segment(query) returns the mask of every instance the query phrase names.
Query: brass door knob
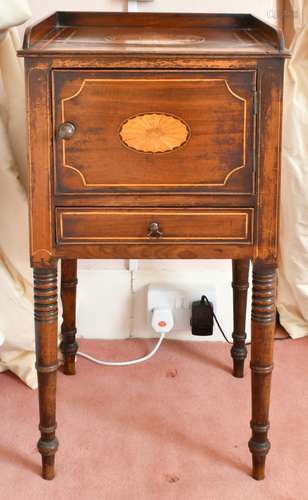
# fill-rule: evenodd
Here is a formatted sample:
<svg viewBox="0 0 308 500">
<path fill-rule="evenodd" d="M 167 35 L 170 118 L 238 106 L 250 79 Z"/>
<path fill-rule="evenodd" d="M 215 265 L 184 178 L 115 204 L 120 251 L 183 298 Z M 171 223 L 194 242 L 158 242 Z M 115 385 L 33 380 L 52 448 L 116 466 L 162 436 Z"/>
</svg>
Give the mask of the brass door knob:
<svg viewBox="0 0 308 500">
<path fill-rule="evenodd" d="M 74 135 L 76 131 L 76 127 L 73 123 L 69 122 L 65 122 L 61 124 L 58 129 L 58 135 L 60 139 L 67 140 L 71 139 Z"/>
<path fill-rule="evenodd" d="M 160 227 L 158 222 L 152 222 L 151 224 L 150 222 L 148 236 L 154 238 L 159 238 L 163 236 L 163 234 L 161 230 L 160 232 Z"/>
</svg>

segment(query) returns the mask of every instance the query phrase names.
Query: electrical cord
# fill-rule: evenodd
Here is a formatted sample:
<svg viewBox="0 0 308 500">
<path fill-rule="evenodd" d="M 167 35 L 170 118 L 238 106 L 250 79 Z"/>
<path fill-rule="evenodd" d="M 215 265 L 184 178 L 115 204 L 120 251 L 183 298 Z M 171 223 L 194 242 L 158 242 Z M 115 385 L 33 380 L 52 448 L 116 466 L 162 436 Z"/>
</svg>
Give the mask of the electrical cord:
<svg viewBox="0 0 308 500">
<path fill-rule="evenodd" d="M 109 366 L 128 366 L 137 364 L 148 360 L 155 355 L 158 350 L 160 347 L 165 337 L 165 333 L 161 334 L 159 340 L 153 350 L 147 355 L 141 358 L 140 358 L 133 360 L 125 361 L 121 362 L 105 361 L 100 360 L 80 351 L 77 352 L 77 355 L 95 363 L 100 365 Z"/>
<path fill-rule="evenodd" d="M 209 301 L 206 295 L 202 295 L 201 299 L 201 303 L 202 302 L 206 301 L 208 305 L 212 310 L 213 314 L 213 317 L 221 333 L 228 344 L 233 344 L 233 342 L 228 339 L 219 322 L 215 313 L 214 312 L 212 305 Z M 289 339 L 289 335 L 288 337 L 275 337 L 274 340 L 285 340 Z M 251 342 L 246 342 L 245 345 L 251 345 Z"/>
</svg>

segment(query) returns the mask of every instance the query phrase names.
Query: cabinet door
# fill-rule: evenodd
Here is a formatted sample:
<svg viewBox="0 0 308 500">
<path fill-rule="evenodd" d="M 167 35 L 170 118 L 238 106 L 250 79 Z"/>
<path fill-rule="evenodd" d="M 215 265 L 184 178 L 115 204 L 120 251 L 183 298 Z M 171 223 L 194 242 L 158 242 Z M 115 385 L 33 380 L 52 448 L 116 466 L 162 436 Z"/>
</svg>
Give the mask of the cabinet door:
<svg viewBox="0 0 308 500">
<path fill-rule="evenodd" d="M 140 71 L 120 72 L 65 70 L 54 70 L 53 75 L 55 163 L 55 187 L 57 193 L 148 192 L 164 193 L 187 192 L 250 194 L 254 192 L 254 142 L 255 128 L 254 101 L 256 72 L 252 71 L 156 72 Z"/>
</svg>

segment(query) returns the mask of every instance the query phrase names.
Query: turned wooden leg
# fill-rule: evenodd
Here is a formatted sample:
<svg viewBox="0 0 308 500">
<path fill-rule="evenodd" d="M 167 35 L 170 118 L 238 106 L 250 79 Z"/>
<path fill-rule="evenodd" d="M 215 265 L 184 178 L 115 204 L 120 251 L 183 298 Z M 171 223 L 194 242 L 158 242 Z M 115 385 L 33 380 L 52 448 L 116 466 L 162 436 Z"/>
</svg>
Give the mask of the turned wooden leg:
<svg viewBox="0 0 308 500">
<path fill-rule="evenodd" d="M 75 359 L 78 348 L 78 344 L 76 342 L 76 299 L 77 277 L 77 260 L 63 259 L 61 263 L 61 295 L 63 310 L 63 321 L 61 329 L 62 337 L 62 341 L 60 346 L 63 354 L 64 360 L 63 372 L 67 375 L 75 375 Z"/>
<path fill-rule="evenodd" d="M 252 379 L 252 418 L 251 423 L 252 433 L 252 437 L 249 443 L 249 448 L 252 454 L 253 464 L 253 477 L 258 480 L 264 479 L 265 475 L 265 464 L 266 456 L 270 448 L 270 443 L 267 437 L 269 426 L 269 409 L 270 397 L 271 375 L 273 368 L 273 348 L 275 332 L 276 306 L 275 308 L 276 290 L 276 271 L 275 266 L 255 263 L 253 271 L 252 327 L 251 363 Z"/>
<path fill-rule="evenodd" d="M 232 283 L 233 291 L 233 316 L 234 330 L 232 335 L 233 339 L 233 345 L 231 351 L 231 355 L 233 359 L 233 375 L 241 379 L 244 375 L 244 364 L 247 353 L 247 349 L 245 343 L 246 338 L 245 327 L 246 318 L 247 298 L 249 267 L 249 259 L 243 259 L 241 260 L 233 260 L 232 263 L 233 279 Z"/>
<path fill-rule="evenodd" d="M 55 266 L 53 269 L 39 268 L 34 268 L 34 310 L 36 345 L 36 367 L 38 376 L 39 398 L 40 421 L 39 428 L 41 433 L 41 437 L 38 442 L 38 449 L 42 456 L 42 475 L 44 479 L 53 479 L 54 475 L 54 466 L 55 456 L 58 446 L 58 442 L 55 435 L 56 425 L 56 379 L 58 366 L 57 349 L 58 332 L 57 317 L 57 270 Z"/>
</svg>

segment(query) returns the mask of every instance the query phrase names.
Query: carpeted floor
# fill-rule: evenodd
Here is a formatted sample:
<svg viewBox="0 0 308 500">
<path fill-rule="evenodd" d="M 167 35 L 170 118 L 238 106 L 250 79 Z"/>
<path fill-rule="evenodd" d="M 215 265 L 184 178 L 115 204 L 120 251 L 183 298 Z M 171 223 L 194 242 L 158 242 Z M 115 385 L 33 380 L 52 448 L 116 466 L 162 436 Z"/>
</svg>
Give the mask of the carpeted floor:
<svg viewBox="0 0 308 500">
<path fill-rule="evenodd" d="M 0 488 L 0 499 L 15 500 L 93 500 L 308 500 L 308 337 L 297 341 L 287 340 L 276 342 L 271 412 L 271 433 L 272 449 L 268 457 L 267 480 L 258 483 L 250 477 L 250 454 L 248 449 L 250 410 L 250 380 L 247 362 L 245 380 L 234 379 L 230 374 L 231 361 L 228 346 L 224 343 L 189 343 L 166 341 L 157 355 L 145 364 L 124 368 L 102 368 L 79 358 L 77 377 L 66 377 L 60 372 L 58 379 L 58 434 L 60 446 L 57 456 L 57 475 L 53 482 L 43 481 L 39 475 L 40 458 L 36 450 L 38 416 L 37 407 L 37 393 L 27 388 L 13 376 L 6 373 L 0 376 L 1 425 L 0 446 L 1 473 Z M 153 340 L 130 340 L 126 341 L 80 341 L 82 350 L 107 359 L 128 359 L 143 355 L 151 349 Z"/>
</svg>

